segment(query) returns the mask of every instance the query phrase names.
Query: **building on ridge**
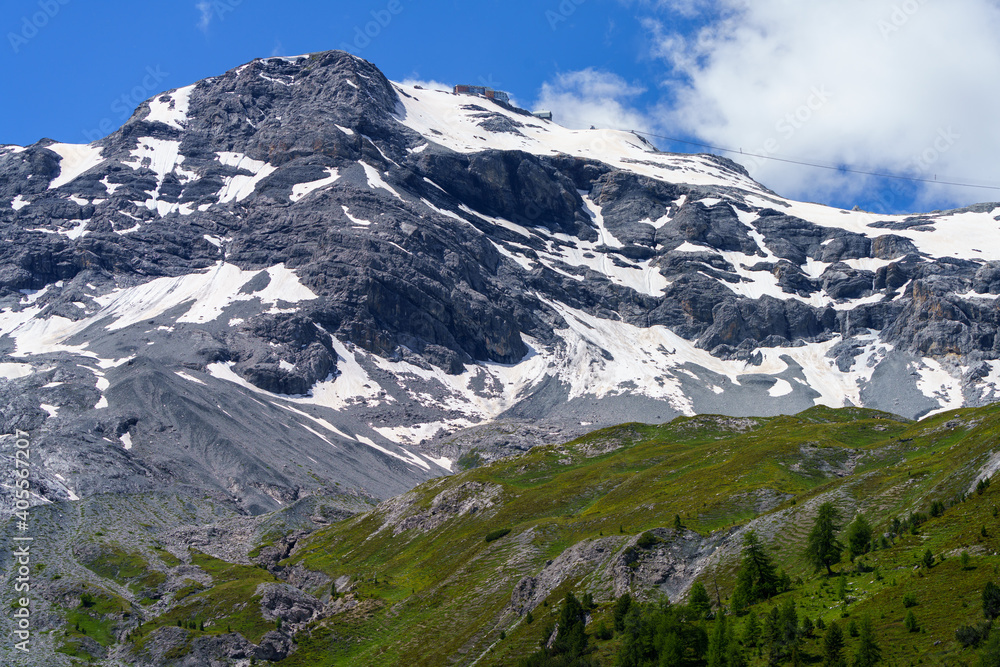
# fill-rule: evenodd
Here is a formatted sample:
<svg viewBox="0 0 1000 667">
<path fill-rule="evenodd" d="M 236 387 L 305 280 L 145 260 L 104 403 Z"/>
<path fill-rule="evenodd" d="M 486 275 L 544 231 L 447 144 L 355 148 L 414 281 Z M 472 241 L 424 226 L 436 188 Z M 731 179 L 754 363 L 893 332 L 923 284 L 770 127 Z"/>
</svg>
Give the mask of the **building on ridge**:
<svg viewBox="0 0 1000 667">
<path fill-rule="evenodd" d="M 495 90 L 491 88 L 483 86 L 463 85 L 455 85 L 453 93 L 458 94 L 475 95 L 509 104 L 509 94 L 504 91 Z"/>
</svg>

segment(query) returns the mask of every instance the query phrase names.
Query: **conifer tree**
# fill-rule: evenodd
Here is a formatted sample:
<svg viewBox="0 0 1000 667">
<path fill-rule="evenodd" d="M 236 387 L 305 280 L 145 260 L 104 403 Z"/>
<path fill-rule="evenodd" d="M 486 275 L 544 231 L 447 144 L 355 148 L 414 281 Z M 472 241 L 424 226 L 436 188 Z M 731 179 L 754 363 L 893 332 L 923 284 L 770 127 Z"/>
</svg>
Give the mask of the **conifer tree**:
<svg viewBox="0 0 1000 667">
<path fill-rule="evenodd" d="M 582 605 L 571 591 L 566 596 L 560 614 L 559 628 L 552 649 L 558 654 L 574 656 L 581 656 L 586 652 L 588 640 L 585 630 L 585 611 Z"/>
<path fill-rule="evenodd" d="M 614 628 L 617 632 L 624 629 L 625 619 L 632 605 L 632 598 L 630 594 L 626 592 L 617 599 L 613 612 Z"/>
<path fill-rule="evenodd" d="M 794 601 L 790 599 L 784 603 L 781 610 L 782 628 L 782 643 L 787 648 L 791 648 L 797 645 L 799 640 L 799 626 L 797 614 Z"/>
<path fill-rule="evenodd" d="M 727 618 L 724 613 L 720 613 L 716 619 L 712 633 L 709 639 L 707 662 L 707 667 L 727 667 L 728 641 L 731 633 L 727 632 Z"/>
<path fill-rule="evenodd" d="M 875 639 L 870 617 L 866 615 L 862 620 L 860 627 L 860 633 L 858 645 L 854 656 L 853 667 L 872 667 L 878 663 L 881 659 L 881 651 Z"/>
<path fill-rule="evenodd" d="M 726 636 L 726 642 L 727 646 L 726 657 L 726 667 L 747 667 L 747 661 L 740 643 L 735 638 L 734 624 L 727 621 Z"/>
<path fill-rule="evenodd" d="M 743 644 L 748 647 L 755 647 L 759 644 L 761 631 L 759 619 L 757 615 L 754 611 L 750 611 L 745 622 L 742 637 Z"/>
<path fill-rule="evenodd" d="M 764 621 L 763 638 L 763 643 L 768 652 L 769 660 L 773 665 L 779 662 L 783 659 L 782 646 L 783 632 L 781 611 L 777 606 L 772 608 Z"/>
<path fill-rule="evenodd" d="M 704 619 L 709 616 L 711 609 L 711 601 L 705 586 L 700 582 L 696 582 L 692 587 L 690 596 L 688 606 L 695 618 L 700 619 Z"/>
<path fill-rule="evenodd" d="M 773 561 L 756 535 L 753 531 L 748 531 L 743 541 L 742 558 L 737 577 L 737 582 L 732 599 L 732 606 L 737 613 L 742 613 L 747 607 L 760 601 L 768 599 L 778 593 L 779 581 Z"/>
<path fill-rule="evenodd" d="M 833 621 L 829 625 L 823 641 L 823 667 L 844 667 L 845 663 L 843 655 L 844 645 L 844 639 L 842 630 L 837 622 Z"/>
<path fill-rule="evenodd" d="M 839 513 L 832 503 L 828 502 L 822 504 L 819 508 L 816 521 L 808 536 L 805 555 L 815 567 L 817 571 L 825 567 L 828 574 L 832 576 L 832 564 L 839 563 L 843 547 L 836 536 L 840 529 L 839 520 Z"/>
</svg>

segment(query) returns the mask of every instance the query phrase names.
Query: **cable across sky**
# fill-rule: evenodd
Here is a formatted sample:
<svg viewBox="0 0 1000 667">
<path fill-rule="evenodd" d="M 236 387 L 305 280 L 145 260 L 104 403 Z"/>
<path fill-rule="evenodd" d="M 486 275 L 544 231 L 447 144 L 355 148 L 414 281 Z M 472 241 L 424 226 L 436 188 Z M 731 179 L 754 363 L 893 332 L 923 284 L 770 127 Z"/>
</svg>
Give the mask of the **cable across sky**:
<svg viewBox="0 0 1000 667">
<path fill-rule="evenodd" d="M 876 177 L 914 182 L 955 186 L 1000 191 L 1000 186 L 990 185 L 980 185 L 949 180 L 943 180 L 875 172 L 833 165 L 829 165 L 768 155 L 745 152 L 739 149 L 732 149 L 646 132 L 631 130 L 631 132 L 639 136 L 652 137 L 712 150 L 719 151 L 802 166 Z"/>
</svg>

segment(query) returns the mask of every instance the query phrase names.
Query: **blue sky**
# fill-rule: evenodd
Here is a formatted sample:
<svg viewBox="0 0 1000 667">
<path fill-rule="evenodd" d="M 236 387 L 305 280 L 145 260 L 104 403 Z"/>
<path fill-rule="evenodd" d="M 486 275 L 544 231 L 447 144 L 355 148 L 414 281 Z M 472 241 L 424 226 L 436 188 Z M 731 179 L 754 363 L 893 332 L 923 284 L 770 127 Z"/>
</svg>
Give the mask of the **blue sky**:
<svg viewBox="0 0 1000 667">
<path fill-rule="evenodd" d="M 779 0 L 485 0 L 479 2 L 396 0 L 357 1 L 177 0 L 150 3 L 119 0 L 6 0 L 0 10 L 0 87 L 7 97 L 0 109 L 0 143 L 30 144 L 44 137 L 77 144 L 90 141 L 121 125 L 138 103 L 156 93 L 220 73 L 254 58 L 344 48 L 375 63 L 390 79 L 485 84 L 509 91 L 522 106 L 549 106 L 563 124 L 640 130 L 765 155 L 933 179 L 1000 185 L 995 149 L 1000 145 L 1000 95 L 992 90 L 1000 72 L 1000 11 L 995 0 L 954 0 L 943 8 L 927 0 L 816 0 L 806 4 Z M 741 158 L 754 177 L 783 195 L 882 212 L 924 210 L 1000 199 L 1000 191 L 909 183 L 813 169 L 774 161 Z M 693 147 L 654 138 L 662 149 L 697 153 Z"/>
</svg>

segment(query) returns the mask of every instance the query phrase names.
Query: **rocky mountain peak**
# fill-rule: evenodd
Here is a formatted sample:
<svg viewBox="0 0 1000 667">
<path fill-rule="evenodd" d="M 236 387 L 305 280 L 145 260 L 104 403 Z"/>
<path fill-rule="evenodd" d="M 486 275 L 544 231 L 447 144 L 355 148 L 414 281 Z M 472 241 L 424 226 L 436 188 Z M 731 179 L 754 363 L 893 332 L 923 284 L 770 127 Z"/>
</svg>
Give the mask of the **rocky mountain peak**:
<svg viewBox="0 0 1000 667">
<path fill-rule="evenodd" d="M 335 50 L 301 57 L 259 59 L 221 75 L 150 98 L 118 131 L 88 146 L 50 141 L 0 149 L 0 344 L 5 423 L 40 432 L 54 459 L 46 490 L 53 498 L 118 489 L 143 490 L 188 483 L 252 513 L 272 509 L 330 482 L 378 498 L 451 470 L 471 439 L 456 431 L 504 425 L 486 457 L 523 447 L 515 425 L 529 422 L 542 439 L 556 439 L 596 425 L 708 412 L 738 415 L 797 412 L 813 405 L 862 405 L 911 416 L 1000 399 L 1000 204 L 914 216 L 878 216 L 789 200 L 754 182 L 740 166 L 717 156 L 664 154 L 633 132 L 569 129 L 494 100 L 389 82 L 371 63 Z"/>
</svg>

